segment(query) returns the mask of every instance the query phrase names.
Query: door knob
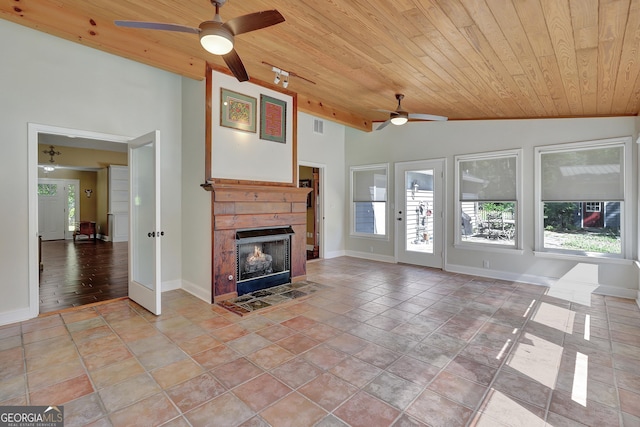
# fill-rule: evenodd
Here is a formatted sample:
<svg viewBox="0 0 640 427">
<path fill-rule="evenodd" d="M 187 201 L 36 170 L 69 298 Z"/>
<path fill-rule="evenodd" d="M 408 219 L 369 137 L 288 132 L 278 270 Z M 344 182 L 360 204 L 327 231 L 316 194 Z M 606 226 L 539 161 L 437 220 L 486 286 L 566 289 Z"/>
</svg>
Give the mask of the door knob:
<svg viewBox="0 0 640 427">
<path fill-rule="evenodd" d="M 400 217 L 397 218 L 398 221 L 402 221 L 402 218 Z"/>
<path fill-rule="evenodd" d="M 155 237 L 155 232 L 149 232 L 148 235 L 148 237 Z"/>
</svg>

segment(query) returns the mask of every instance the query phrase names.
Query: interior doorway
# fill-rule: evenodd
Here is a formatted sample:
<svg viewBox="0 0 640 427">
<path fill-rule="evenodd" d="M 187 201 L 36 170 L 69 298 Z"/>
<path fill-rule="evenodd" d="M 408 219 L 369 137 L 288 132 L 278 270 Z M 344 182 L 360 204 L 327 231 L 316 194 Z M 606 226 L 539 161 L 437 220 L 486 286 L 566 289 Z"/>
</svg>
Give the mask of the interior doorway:
<svg viewBox="0 0 640 427">
<path fill-rule="evenodd" d="M 324 195 L 324 176 L 325 166 L 320 164 L 308 163 L 300 163 L 298 173 L 300 187 L 308 187 L 312 189 L 307 200 L 307 225 L 306 238 L 307 260 L 311 260 L 324 258 L 324 209 L 323 205 Z"/>
<path fill-rule="evenodd" d="M 30 312 L 34 318 L 41 312 L 55 311 L 57 306 L 51 304 L 51 298 L 47 299 L 47 304 L 41 304 L 41 295 L 51 295 L 51 289 L 41 288 L 43 275 L 41 268 L 46 269 L 48 264 L 51 269 L 59 268 L 61 272 L 81 263 L 91 264 L 91 272 L 76 270 L 78 276 L 85 277 L 89 275 L 95 278 L 105 274 L 113 274 L 114 263 L 103 263 L 105 251 L 117 253 L 119 275 L 127 271 L 128 257 L 127 242 L 115 244 L 109 241 L 108 226 L 102 226 L 96 215 L 100 190 L 96 186 L 96 176 L 109 162 L 103 153 L 110 151 L 121 153 L 119 158 L 128 159 L 128 137 L 30 123 L 28 135 L 29 189 L 29 296 Z M 40 242 L 42 223 L 46 222 L 39 197 L 39 182 L 54 181 L 57 177 L 67 180 L 71 177 L 78 180 L 73 192 L 78 211 L 74 213 L 74 219 L 65 224 L 65 234 L 58 239 L 47 242 Z M 78 287 L 78 298 L 71 306 L 81 305 L 97 301 L 82 296 L 82 290 L 93 286 L 90 280 L 78 281 L 74 277 L 61 275 L 56 280 L 60 283 L 66 281 L 63 292 L 74 293 L 73 286 Z M 55 147 L 47 151 L 66 152 L 68 156 L 56 155 L 55 162 L 43 161 L 40 143 Z M 127 289 L 118 286 L 118 290 L 109 289 L 98 293 L 105 300 L 127 295 Z M 97 243 L 91 236 L 83 235 L 74 236 L 79 229 L 80 222 L 93 223 L 93 237 L 98 237 Z M 90 152 L 102 154 L 88 164 L 81 164 Z M 48 278 L 55 276 L 55 272 L 48 270 Z M 101 206 L 105 210 L 103 218 L 107 218 L 106 206 Z M 45 174 L 42 166 L 46 163 L 48 167 Z M 116 283 L 115 278 L 107 279 L 111 283 Z M 64 301 L 58 309 L 64 308 Z M 88 258 L 95 257 L 94 263 Z M 75 243 L 73 237 L 79 237 Z M 87 153 L 80 154 L 83 149 Z"/>
</svg>

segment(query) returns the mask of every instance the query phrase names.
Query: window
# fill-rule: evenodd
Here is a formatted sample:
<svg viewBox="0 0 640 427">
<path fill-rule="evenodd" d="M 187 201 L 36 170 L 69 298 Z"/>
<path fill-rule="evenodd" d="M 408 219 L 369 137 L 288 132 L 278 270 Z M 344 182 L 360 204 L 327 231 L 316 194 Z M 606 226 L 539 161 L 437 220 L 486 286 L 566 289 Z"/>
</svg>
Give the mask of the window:
<svg viewBox="0 0 640 427">
<path fill-rule="evenodd" d="M 57 193 L 57 184 L 43 184 L 39 183 L 38 186 L 38 195 L 43 196 L 55 196 Z"/>
<path fill-rule="evenodd" d="M 515 150 L 473 155 L 456 156 L 457 198 L 457 231 L 457 243 L 464 245 L 498 245 L 504 247 L 517 248 L 519 239 L 519 231 L 518 220 L 519 216 L 520 150 Z"/>
<path fill-rule="evenodd" d="M 621 140 L 608 140 L 537 148 L 537 171 L 539 178 L 538 242 L 537 247 L 542 250 L 582 255 L 623 256 L 623 222 L 625 206 L 625 142 Z"/>
<path fill-rule="evenodd" d="M 351 167 L 352 218 L 352 225 L 351 230 L 352 234 L 357 235 L 379 237 L 386 237 L 387 223 L 387 187 L 388 165 L 370 165 L 372 166 Z"/>
</svg>

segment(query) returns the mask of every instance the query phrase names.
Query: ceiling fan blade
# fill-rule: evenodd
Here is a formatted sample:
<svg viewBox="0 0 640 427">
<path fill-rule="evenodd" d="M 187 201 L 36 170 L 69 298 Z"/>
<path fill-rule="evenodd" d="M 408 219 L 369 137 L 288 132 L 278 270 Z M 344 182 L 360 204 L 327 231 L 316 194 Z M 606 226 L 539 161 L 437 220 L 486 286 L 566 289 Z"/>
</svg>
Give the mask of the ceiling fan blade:
<svg viewBox="0 0 640 427">
<path fill-rule="evenodd" d="M 409 119 L 427 120 L 430 121 L 447 121 L 448 119 L 447 117 L 434 115 L 425 114 L 413 113 L 409 113 L 408 116 Z"/>
<path fill-rule="evenodd" d="M 249 77 L 245 68 L 242 62 L 234 48 L 227 54 L 222 56 L 223 59 L 232 73 L 238 80 L 239 82 L 243 82 L 249 80 Z"/>
<path fill-rule="evenodd" d="M 144 29 L 159 30 L 190 33 L 199 34 L 201 29 L 175 24 L 161 23 L 138 21 L 124 21 L 118 20 L 114 22 L 116 26 L 132 28 Z"/>
<path fill-rule="evenodd" d="M 229 20 L 224 24 L 234 35 L 238 35 L 244 33 L 268 27 L 285 21 L 285 18 L 276 10 L 270 10 L 266 11 L 258 12 L 237 17 Z"/>
<path fill-rule="evenodd" d="M 387 126 L 387 125 L 391 123 L 391 121 L 390 119 L 384 122 L 376 128 L 376 131 L 380 130 Z"/>
</svg>

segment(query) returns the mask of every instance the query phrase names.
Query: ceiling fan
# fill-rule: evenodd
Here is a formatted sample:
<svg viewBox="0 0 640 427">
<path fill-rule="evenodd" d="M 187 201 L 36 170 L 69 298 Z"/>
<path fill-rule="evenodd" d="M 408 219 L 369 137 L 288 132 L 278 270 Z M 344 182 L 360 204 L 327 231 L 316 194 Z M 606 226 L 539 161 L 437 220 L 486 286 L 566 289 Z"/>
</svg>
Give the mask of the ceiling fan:
<svg viewBox="0 0 640 427">
<path fill-rule="evenodd" d="M 234 48 L 234 37 L 241 34 L 271 26 L 285 21 L 284 17 L 276 10 L 269 10 L 248 14 L 231 19 L 223 23 L 218 11 L 228 0 L 210 0 L 215 7 L 215 15 L 213 20 L 203 22 L 196 28 L 176 24 L 136 21 L 126 21 L 118 20 L 114 22 L 117 26 L 133 28 L 181 32 L 199 34 L 201 44 L 205 50 L 213 54 L 221 56 L 233 74 L 240 82 L 247 81 L 249 77 L 241 60 Z"/>
<path fill-rule="evenodd" d="M 379 126 L 378 126 L 376 130 L 380 130 L 387 126 L 390 123 L 397 125 L 403 125 L 410 119 L 429 121 L 445 121 L 449 119 L 447 117 L 427 114 L 413 113 L 409 113 L 402 109 L 401 102 L 404 97 L 403 93 L 394 95 L 399 102 L 395 111 L 380 109 L 376 110 L 390 113 L 390 118 Z"/>
</svg>

